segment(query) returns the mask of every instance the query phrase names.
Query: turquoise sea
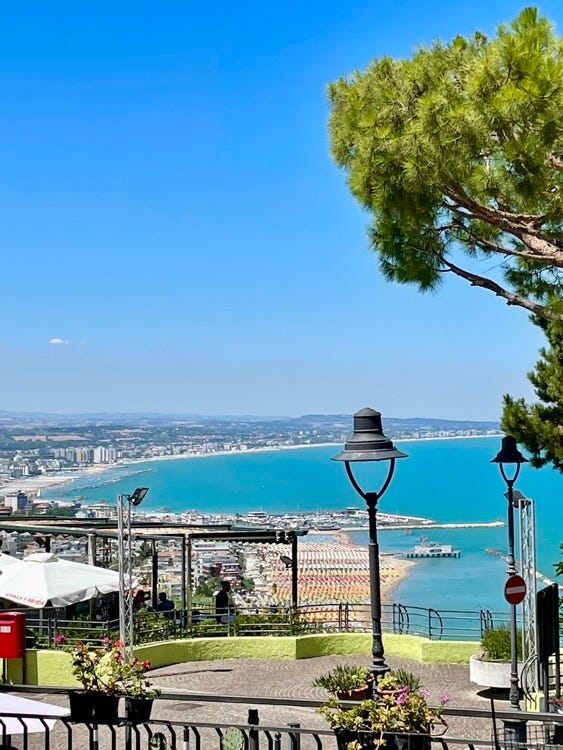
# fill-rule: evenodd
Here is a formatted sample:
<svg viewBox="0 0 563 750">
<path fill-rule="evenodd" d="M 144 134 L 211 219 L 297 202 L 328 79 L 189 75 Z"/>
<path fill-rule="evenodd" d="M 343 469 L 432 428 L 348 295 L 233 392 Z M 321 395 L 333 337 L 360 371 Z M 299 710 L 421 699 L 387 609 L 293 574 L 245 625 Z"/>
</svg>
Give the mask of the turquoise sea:
<svg viewBox="0 0 563 750">
<path fill-rule="evenodd" d="M 349 484 L 342 464 L 329 459 L 339 451 L 335 445 L 323 447 L 148 462 L 110 470 L 102 475 L 76 481 L 44 496 L 83 495 L 87 501 L 105 499 L 113 503 L 118 493 L 131 492 L 137 485 L 148 486 L 150 491 L 143 505 L 148 511 L 166 508 L 172 511 L 195 509 L 203 513 L 242 512 L 261 510 L 272 512 L 317 511 L 364 505 Z M 380 511 L 429 517 L 440 522 L 484 522 L 507 519 L 506 488 L 496 465 L 489 463 L 500 447 L 500 437 L 485 438 L 401 442 L 401 449 L 409 453 L 409 458 L 398 461 L 393 482 L 380 502 Z M 506 577 L 506 563 L 501 559 L 486 553 L 484 548 L 507 549 L 507 531 L 505 527 L 482 529 L 439 529 L 429 532 L 431 541 L 449 543 L 462 550 L 460 559 L 422 560 L 395 592 L 395 600 L 405 604 L 453 610 L 504 609 L 503 588 Z M 536 470 L 524 465 L 516 486 L 524 495 L 535 500 L 537 569 L 553 580 L 555 563 L 563 557 L 559 547 L 563 539 L 563 475 L 551 469 Z M 399 531 L 382 530 L 380 537 L 382 551 L 403 551 L 417 544 L 419 533 L 415 530 L 410 537 Z M 358 475 L 364 488 L 377 490 L 381 481 L 381 467 L 373 464 L 359 467 Z M 352 535 L 357 543 L 367 543 L 367 534 L 360 532 Z"/>
</svg>

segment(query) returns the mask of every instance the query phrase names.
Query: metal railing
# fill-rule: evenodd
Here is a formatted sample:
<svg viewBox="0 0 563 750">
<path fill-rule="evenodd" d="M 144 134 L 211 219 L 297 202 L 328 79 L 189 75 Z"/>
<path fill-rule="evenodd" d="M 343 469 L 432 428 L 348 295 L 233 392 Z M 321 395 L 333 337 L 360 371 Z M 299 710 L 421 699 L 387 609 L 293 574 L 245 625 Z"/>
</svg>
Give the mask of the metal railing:
<svg viewBox="0 0 563 750">
<path fill-rule="evenodd" d="M 18 750 L 48 750 L 62 748 L 69 750 L 186 750 L 290 750 L 337 750 L 337 740 L 333 730 L 302 727 L 297 721 L 282 725 L 263 725 L 260 715 L 261 707 L 290 709 L 317 708 L 321 701 L 298 699 L 287 700 L 270 697 L 226 696 L 182 692 L 165 694 L 156 701 L 185 702 L 185 721 L 155 719 L 143 724 L 133 725 L 122 719 L 112 725 L 97 725 L 73 723 L 68 716 L 57 720 L 51 733 L 48 724 L 55 717 L 40 713 L 22 716 L 0 712 L 0 747 Z M 484 747 L 500 750 L 540 750 L 563 742 L 563 715 L 519 712 L 518 718 L 528 722 L 526 740 L 516 743 L 502 728 L 502 720 L 515 720 L 512 711 L 494 711 L 459 707 L 444 709 L 443 714 L 451 724 L 457 718 L 472 721 L 473 727 L 468 736 L 445 735 L 431 738 L 431 750 L 448 750 L 463 747 L 473 750 Z M 421 746 L 416 740 L 421 736 L 405 734 L 400 735 L 400 743 L 386 745 L 386 750 L 420 750 Z M 201 721 L 197 719 L 198 706 L 207 703 L 217 704 L 218 721 Z M 21 688 L 20 692 L 63 693 L 66 689 Z M 231 716 L 237 715 L 237 705 L 241 711 L 234 722 L 225 721 L 227 706 Z M 32 730 L 25 725 L 35 719 L 43 726 Z M 367 747 L 375 747 L 371 736 Z M 430 746 L 427 742 L 423 747 L 427 750 Z"/>
<path fill-rule="evenodd" d="M 139 612 L 134 617 L 135 643 L 142 643 L 191 637 L 270 635 L 290 635 L 325 632 L 371 632 L 371 620 L 369 604 L 330 603 L 324 604 L 302 605 L 296 609 L 286 608 L 257 607 L 238 608 L 221 617 L 216 616 L 213 609 L 186 610 L 178 609 L 169 612 Z M 382 624 L 384 632 L 418 635 L 433 640 L 479 640 L 485 628 L 508 625 L 508 613 L 485 610 L 475 612 L 459 610 L 438 610 L 395 603 L 382 606 Z M 98 620 L 66 619 L 53 616 L 39 618 L 28 612 L 27 623 L 30 647 L 54 648 L 63 635 L 67 644 L 82 642 L 96 644 L 104 638 L 117 637 L 119 629 L 118 620 Z"/>
</svg>

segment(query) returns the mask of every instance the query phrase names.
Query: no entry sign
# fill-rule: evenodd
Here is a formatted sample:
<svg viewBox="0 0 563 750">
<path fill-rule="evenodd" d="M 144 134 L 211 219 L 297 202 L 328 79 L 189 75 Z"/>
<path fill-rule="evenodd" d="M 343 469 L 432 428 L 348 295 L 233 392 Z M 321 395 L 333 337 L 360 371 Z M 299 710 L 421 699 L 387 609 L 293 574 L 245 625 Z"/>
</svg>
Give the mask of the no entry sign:
<svg viewBox="0 0 563 750">
<path fill-rule="evenodd" d="M 512 575 L 507 580 L 504 589 L 504 595 L 507 602 L 513 605 L 516 605 L 522 602 L 526 594 L 526 584 L 523 578 L 519 575 Z"/>
</svg>

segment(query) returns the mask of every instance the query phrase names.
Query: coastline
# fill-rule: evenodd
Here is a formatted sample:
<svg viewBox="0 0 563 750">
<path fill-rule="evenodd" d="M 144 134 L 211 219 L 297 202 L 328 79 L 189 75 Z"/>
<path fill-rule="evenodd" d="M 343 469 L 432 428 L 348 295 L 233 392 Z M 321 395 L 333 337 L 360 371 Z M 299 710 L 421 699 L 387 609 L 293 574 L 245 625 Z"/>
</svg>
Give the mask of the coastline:
<svg viewBox="0 0 563 750">
<path fill-rule="evenodd" d="M 170 454 L 148 457 L 120 460 L 112 464 L 104 464 L 90 465 L 69 473 L 14 479 L 0 484 L 0 493 L 16 492 L 20 490 L 36 495 L 38 490 L 49 489 L 55 489 L 91 477 L 96 477 L 115 470 L 147 463 L 175 460 L 183 460 L 218 457 L 223 456 L 239 456 L 251 454 L 326 447 L 341 447 L 343 442 L 327 442 L 293 445 L 250 448 L 244 451 L 216 451 L 207 453 Z M 396 443 L 464 440 L 498 437 L 500 433 L 493 435 L 442 436 L 418 438 L 400 438 L 393 441 Z"/>
</svg>

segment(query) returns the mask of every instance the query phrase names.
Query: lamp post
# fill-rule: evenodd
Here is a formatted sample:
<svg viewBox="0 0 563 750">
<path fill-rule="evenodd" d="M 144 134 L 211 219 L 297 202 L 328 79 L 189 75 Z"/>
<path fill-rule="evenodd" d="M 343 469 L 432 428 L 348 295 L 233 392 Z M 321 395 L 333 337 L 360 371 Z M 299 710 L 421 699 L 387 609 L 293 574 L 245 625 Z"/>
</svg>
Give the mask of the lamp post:
<svg viewBox="0 0 563 750">
<path fill-rule="evenodd" d="M 382 427 L 381 413 L 367 407 L 354 414 L 354 425 L 353 434 L 345 444 L 344 450 L 331 459 L 344 462 L 348 477 L 354 489 L 365 501 L 367 505 L 369 529 L 369 548 L 370 603 L 372 627 L 372 664 L 370 669 L 376 680 L 391 669 L 385 662 L 381 622 L 381 602 L 379 552 L 377 533 L 377 503 L 388 487 L 393 476 L 396 459 L 408 456 L 395 448 L 391 440 L 384 435 Z M 352 472 L 351 463 L 373 462 L 374 461 L 389 461 L 387 476 L 378 492 L 365 492 L 359 485 Z"/>
<path fill-rule="evenodd" d="M 528 461 L 518 450 L 516 439 L 508 435 L 502 438 L 501 451 L 490 461 L 498 464 L 501 475 L 507 487 L 506 495 L 508 502 L 508 563 L 507 574 L 509 578 L 517 573 L 514 551 L 514 485 L 520 471 L 521 465 Z M 517 631 L 516 604 L 510 604 L 510 630 L 511 664 L 510 687 L 509 693 L 510 709 L 516 712 L 520 711 L 520 692 L 518 672 Z M 517 741 L 524 741 L 526 723 L 521 720 L 506 720 L 505 725 L 505 735 Z M 512 476 L 508 476 L 505 469 L 506 464 L 514 466 Z"/>
<path fill-rule="evenodd" d="M 133 616 L 133 594 L 132 590 L 133 574 L 133 562 L 131 524 L 132 508 L 141 504 L 149 489 L 141 486 L 131 494 L 119 494 L 117 501 L 118 555 L 119 591 L 119 632 L 122 645 L 122 657 L 129 660 L 132 656 L 132 650 L 134 643 Z"/>
</svg>

